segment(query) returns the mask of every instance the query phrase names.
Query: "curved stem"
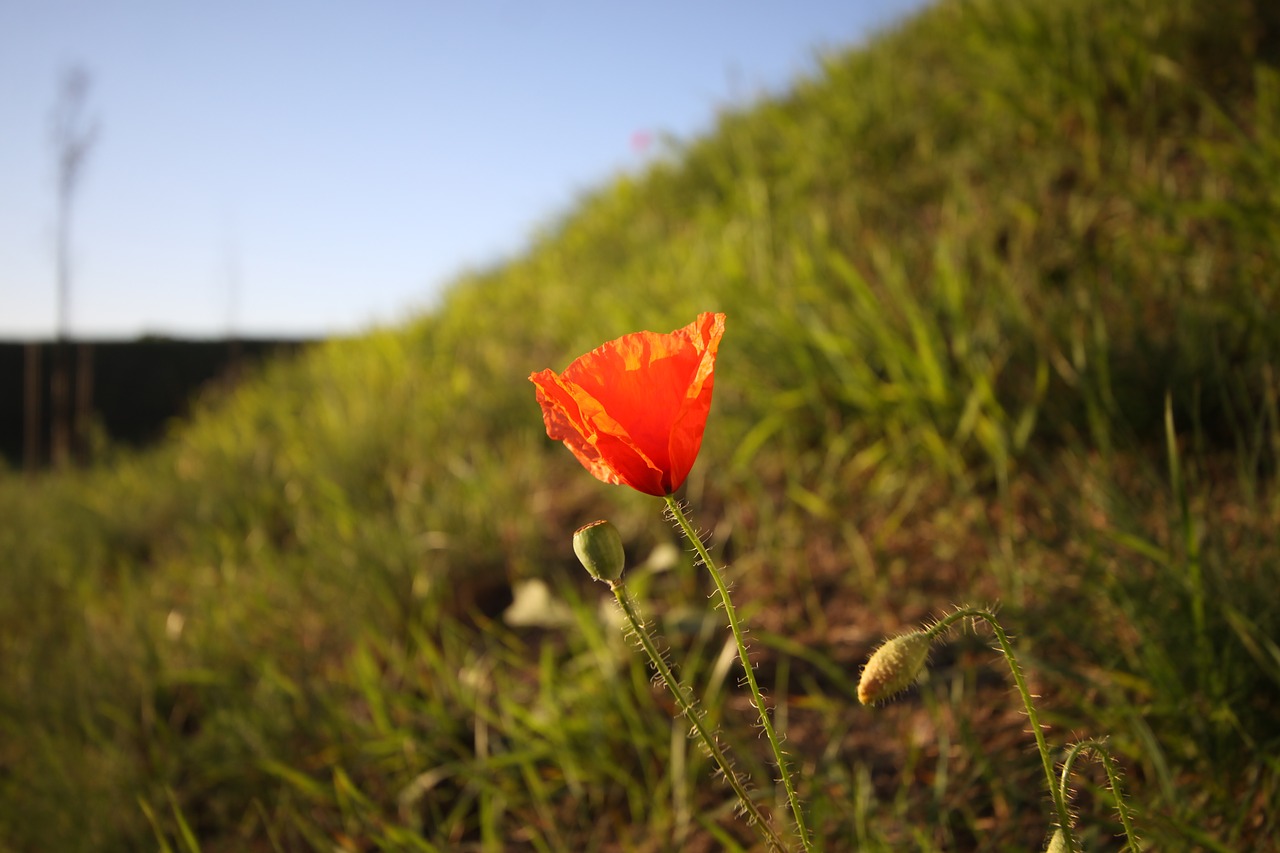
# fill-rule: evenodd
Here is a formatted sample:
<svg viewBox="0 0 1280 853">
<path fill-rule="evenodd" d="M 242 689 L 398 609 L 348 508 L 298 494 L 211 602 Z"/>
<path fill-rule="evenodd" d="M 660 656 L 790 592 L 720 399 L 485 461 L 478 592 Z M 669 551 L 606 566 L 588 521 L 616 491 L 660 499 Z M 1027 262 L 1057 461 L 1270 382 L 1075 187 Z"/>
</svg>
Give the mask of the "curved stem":
<svg viewBox="0 0 1280 853">
<path fill-rule="evenodd" d="M 1082 753 L 1093 745 L 1093 741 L 1084 741 L 1072 745 L 1069 749 L 1063 761 L 1061 771 L 1059 786 L 1064 793 L 1068 790 L 1070 782 L 1070 777 L 1075 759 Z"/>
<path fill-rule="evenodd" d="M 927 632 L 932 640 L 957 621 L 964 618 L 976 618 L 984 620 L 992 627 L 1002 652 L 1010 669 L 1017 689 L 1022 699 L 1039 751 L 1049 789 L 1068 851 L 1078 850 L 1073 836 L 1070 813 L 1067 804 L 1064 790 L 1060 787 L 1054 772 L 1054 764 L 1042 731 L 1031 695 L 1011 644 L 1001 625 L 992 612 L 979 608 L 963 608 L 943 618 Z"/>
<path fill-rule="evenodd" d="M 749 794 L 725 753 L 683 684 L 676 680 L 644 623 L 639 617 L 626 594 L 621 581 L 612 581 L 609 585 L 631 628 L 660 677 L 673 695 L 682 714 L 692 722 L 694 732 L 717 764 L 748 815 L 751 822 L 760 827 L 772 849 L 786 851 L 785 844 Z"/>
<path fill-rule="evenodd" d="M 1127 849 L 1136 853 L 1140 850 L 1132 823 L 1132 816 L 1120 786 L 1118 770 L 1104 739 L 1089 739 L 1073 745 L 1064 760 L 1061 777 L 1061 789 L 1065 796 L 1074 759 L 1085 750 L 1090 750 L 1096 755 L 1103 765 L 1108 779 L 1108 783 L 1125 833 Z"/>
<path fill-rule="evenodd" d="M 1134 853 L 1139 853 L 1139 848 L 1132 823 L 1132 816 L 1119 784 L 1119 774 L 1109 750 L 1103 749 L 1099 751 L 1115 801 L 1117 810 L 1125 833 L 1127 846 Z"/>
<path fill-rule="evenodd" d="M 722 574 L 677 501 L 668 495 L 665 499 L 670 514 L 692 544 L 711 575 L 716 586 L 732 633 L 736 643 L 743 670 L 764 730 L 774 754 L 776 765 L 783 783 L 801 842 L 806 852 L 813 849 L 804 816 L 785 755 L 760 691 L 749 655 L 743 630 Z"/>
</svg>

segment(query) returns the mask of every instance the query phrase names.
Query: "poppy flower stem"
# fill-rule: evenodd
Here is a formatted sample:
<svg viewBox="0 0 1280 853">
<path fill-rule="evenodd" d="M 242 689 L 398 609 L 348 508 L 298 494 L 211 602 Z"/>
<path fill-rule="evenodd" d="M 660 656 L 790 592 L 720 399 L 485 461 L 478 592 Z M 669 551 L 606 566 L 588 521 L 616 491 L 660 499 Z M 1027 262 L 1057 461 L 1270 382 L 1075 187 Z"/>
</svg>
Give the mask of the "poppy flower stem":
<svg viewBox="0 0 1280 853">
<path fill-rule="evenodd" d="M 772 850 L 786 851 L 786 845 L 746 790 L 743 780 L 720 745 L 715 733 L 710 729 L 702 712 L 696 705 L 686 686 L 675 678 L 643 620 L 638 615 L 620 580 L 607 582 L 632 631 L 657 673 L 673 696 L 680 711 L 692 724 L 692 734 L 696 734 L 712 759 L 716 762 L 752 823 L 759 827 Z"/>
<path fill-rule="evenodd" d="M 732 633 L 737 646 L 746 681 L 752 695 L 753 702 L 759 713 L 761 723 L 773 751 L 780 777 L 785 789 L 801 843 L 807 852 L 813 849 L 803 812 L 786 758 L 757 682 L 741 623 L 731 599 L 727 585 L 722 574 L 680 505 L 674 497 L 668 495 L 664 498 L 669 513 L 695 549 L 699 557 L 710 573 L 717 588 Z"/>
<path fill-rule="evenodd" d="M 1072 831 L 1072 821 L 1064 790 L 1058 785 L 1053 763 L 1030 691 L 1011 643 L 1002 626 L 991 611 L 975 607 L 964 607 L 949 614 L 926 631 L 931 639 L 938 637 L 953 624 L 963 619 L 982 620 L 989 624 L 997 639 L 999 647 L 1011 671 L 1017 690 L 1021 696 L 1042 762 L 1048 785 L 1067 850 L 1074 851 L 1079 849 L 1075 842 Z"/>
<path fill-rule="evenodd" d="M 1069 790 L 1070 778 L 1073 763 L 1078 756 L 1090 752 L 1103 764 L 1126 838 L 1126 849 L 1135 853 L 1140 850 L 1133 825 L 1131 812 L 1120 785 L 1119 771 L 1104 739 L 1095 738 L 1079 742 L 1072 746 L 1063 762 L 1059 787 L 1065 798 Z"/>
</svg>

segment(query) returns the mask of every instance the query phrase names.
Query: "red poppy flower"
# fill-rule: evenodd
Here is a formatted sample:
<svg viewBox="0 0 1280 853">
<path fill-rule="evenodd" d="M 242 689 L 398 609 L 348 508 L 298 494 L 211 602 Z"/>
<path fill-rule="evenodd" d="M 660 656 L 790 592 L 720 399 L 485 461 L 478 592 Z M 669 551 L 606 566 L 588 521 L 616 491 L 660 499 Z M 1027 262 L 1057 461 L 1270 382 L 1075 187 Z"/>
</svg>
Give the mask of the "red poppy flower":
<svg viewBox="0 0 1280 853">
<path fill-rule="evenodd" d="M 699 452 L 713 391 L 715 357 L 724 329 L 724 314 L 702 313 L 692 324 L 666 335 L 646 331 L 625 335 L 578 358 L 559 376 L 549 369 L 531 375 L 549 438 L 562 441 L 594 476 L 607 483 L 622 484 L 655 496 L 670 495 L 683 484 Z"/>
</svg>

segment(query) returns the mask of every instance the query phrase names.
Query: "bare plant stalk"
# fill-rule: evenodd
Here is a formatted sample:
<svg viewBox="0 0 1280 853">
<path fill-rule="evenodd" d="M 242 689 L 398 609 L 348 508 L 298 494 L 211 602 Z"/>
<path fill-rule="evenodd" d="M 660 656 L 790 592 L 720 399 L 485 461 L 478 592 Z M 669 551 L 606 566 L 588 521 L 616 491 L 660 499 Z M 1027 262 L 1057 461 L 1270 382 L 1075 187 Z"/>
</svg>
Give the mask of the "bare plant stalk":
<svg viewBox="0 0 1280 853">
<path fill-rule="evenodd" d="M 56 230 L 57 326 L 51 386 L 52 430 L 51 453 L 53 465 L 57 468 L 71 460 L 71 445 L 75 432 L 71 425 L 73 413 L 71 406 L 71 359 L 69 342 L 71 309 L 71 219 L 74 199 L 86 158 L 96 139 L 98 130 L 96 122 L 85 125 L 84 112 L 91 77 L 83 68 L 73 67 L 64 74 L 60 95 L 53 118 L 52 141 L 57 162 L 57 199 Z"/>
<path fill-rule="evenodd" d="M 784 752 L 758 686 L 741 623 L 731 599 L 727 585 L 722 574 L 676 499 L 668 495 L 665 500 L 670 514 L 697 552 L 699 557 L 711 575 L 716 586 L 734 639 L 749 688 L 763 728 L 771 746 L 782 783 L 783 783 L 801 842 L 806 851 L 813 850 L 804 815 Z"/>
<path fill-rule="evenodd" d="M 681 712 L 693 725 L 692 733 L 696 735 L 720 769 L 748 816 L 749 822 L 759 827 L 771 849 L 785 852 L 786 846 L 771 824 L 748 793 L 743 782 L 685 686 L 675 678 L 644 623 L 638 615 L 625 592 L 623 582 L 617 580 L 608 582 L 617 602 L 639 642 L 659 676 L 673 696 Z"/>
</svg>

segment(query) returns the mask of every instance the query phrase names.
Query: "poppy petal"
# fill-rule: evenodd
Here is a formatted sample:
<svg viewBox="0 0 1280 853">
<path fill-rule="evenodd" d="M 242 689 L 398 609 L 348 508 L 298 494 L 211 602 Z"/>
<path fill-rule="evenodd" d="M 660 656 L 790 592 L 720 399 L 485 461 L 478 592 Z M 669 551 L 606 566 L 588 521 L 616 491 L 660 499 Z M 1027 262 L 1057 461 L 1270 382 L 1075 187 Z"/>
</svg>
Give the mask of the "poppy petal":
<svg viewBox="0 0 1280 853">
<path fill-rule="evenodd" d="M 628 485 L 642 492 L 659 496 L 672 493 L 684 482 L 699 452 L 713 391 L 715 358 L 724 328 L 724 315 L 705 313 L 689 325 L 670 334 L 638 332 L 613 340 L 576 359 L 560 376 L 548 369 L 532 375 L 549 438 L 562 441 L 591 473 L 605 482 Z"/>
</svg>

